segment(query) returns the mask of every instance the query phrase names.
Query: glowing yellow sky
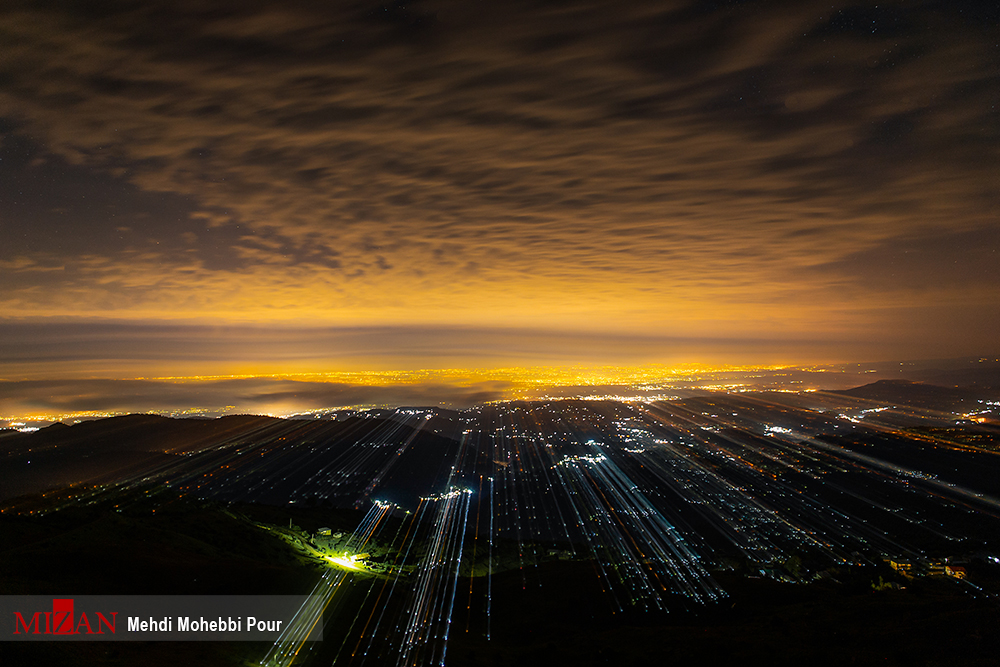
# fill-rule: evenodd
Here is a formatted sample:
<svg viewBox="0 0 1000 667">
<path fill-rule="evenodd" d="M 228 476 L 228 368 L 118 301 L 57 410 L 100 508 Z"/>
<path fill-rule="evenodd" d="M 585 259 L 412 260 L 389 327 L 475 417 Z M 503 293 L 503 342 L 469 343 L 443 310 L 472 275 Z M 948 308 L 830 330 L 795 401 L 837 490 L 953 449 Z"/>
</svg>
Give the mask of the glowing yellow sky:
<svg viewBox="0 0 1000 667">
<path fill-rule="evenodd" d="M 64 421 L 136 411 L 152 411 L 177 417 L 195 414 L 227 414 L 247 412 L 283 416 L 331 408 L 361 408 L 421 405 L 464 407 L 489 401 L 542 398 L 548 396 L 619 396 L 623 392 L 635 396 L 670 396 L 672 391 L 694 387 L 729 389 L 769 387 L 811 388 L 844 384 L 844 369 L 717 366 L 686 364 L 672 366 L 522 367 L 361 372 L 341 372 L 268 375 L 258 371 L 245 375 L 151 377 L 115 380 L 82 378 L 54 381 L 0 382 L 0 420 L 9 422 Z"/>
<path fill-rule="evenodd" d="M 947 357 L 994 352 L 1000 321 L 1000 239 L 993 43 L 979 22 L 943 6 L 906 10 L 810 2 L 780 7 L 661 1 L 508 7 L 439 0 L 404 7 L 388 19 L 339 3 L 227 3 L 209 18 L 192 6 L 165 1 L 87 10 L 69 4 L 43 8 L 24 3 L 0 9 L 6 56 L 0 70 L 0 291 L 0 379 L 336 372 L 347 370 L 672 363 L 814 363 L 872 358 Z"/>
</svg>

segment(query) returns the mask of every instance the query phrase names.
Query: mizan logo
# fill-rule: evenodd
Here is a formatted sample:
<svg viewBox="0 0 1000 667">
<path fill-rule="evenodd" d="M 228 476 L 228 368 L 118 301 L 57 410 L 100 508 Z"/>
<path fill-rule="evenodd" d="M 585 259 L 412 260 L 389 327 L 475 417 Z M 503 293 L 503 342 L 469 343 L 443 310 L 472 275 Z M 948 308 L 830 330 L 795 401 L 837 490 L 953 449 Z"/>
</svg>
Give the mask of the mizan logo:
<svg viewBox="0 0 1000 667">
<path fill-rule="evenodd" d="M 89 618 L 85 612 L 80 612 L 78 616 L 74 616 L 74 599 L 52 599 L 52 611 L 44 611 L 36 612 L 26 621 L 20 612 L 14 612 L 15 622 L 14 634 L 41 634 L 64 635 L 91 634 L 105 634 L 105 629 L 114 635 L 117 612 L 109 612 L 110 622 L 105 614 L 96 611 L 93 618 Z"/>
</svg>

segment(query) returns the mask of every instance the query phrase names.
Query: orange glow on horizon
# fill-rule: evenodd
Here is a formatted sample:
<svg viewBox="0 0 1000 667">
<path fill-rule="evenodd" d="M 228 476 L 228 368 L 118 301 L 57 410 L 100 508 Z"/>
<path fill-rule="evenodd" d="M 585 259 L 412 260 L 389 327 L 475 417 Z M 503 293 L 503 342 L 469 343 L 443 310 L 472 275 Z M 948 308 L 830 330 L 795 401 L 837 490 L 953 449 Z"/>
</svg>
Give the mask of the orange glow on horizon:
<svg viewBox="0 0 1000 667">
<path fill-rule="evenodd" d="M 702 365 L 692 363 L 671 365 L 575 367 L 521 367 L 462 369 L 435 369 L 359 372 L 330 372 L 141 377 L 121 378 L 120 382 L 144 382 L 196 388 L 233 380 L 252 380 L 298 382 L 311 385 L 337 385 L 353 387 L 386 388 L 410 386 L 460 388 L 490 387 L 502 396 L 502 400 L 545 399 L 548 391 L 580 387 L 580 390 L 560 397 L 605 398 L 613 395 L 594 394 L 589 388 L 612 387 L 626 388 L 634 392 L 660 392 L 680 387 L 697 388 L 714 391 L 742 391 L 753 385 L 755 380 L 765 379 L 765 383 L 779 381 L 782 374 L 774 372 L 793 368 L 788 365 L 747 366 L 725 365 Z M 210 414 L 217 415 L 248 413 L 278 417 L 337 409 L 365 409 L 377 407 L 393 407 L 392 401 L 305 407 L 288 398 L 265 407 L 258 404 L 252 408 L 234 405 L 132 411 L 179 417 Z M 65 411 L 50 410 L 0 417 L 5 422 L 43 422 L 76 420 L 127 414 L 129 410 Z M 806 368 L 799 366 L 795 370 L 821 372 L 830 370 L 820 366 Z"/>
</svg>

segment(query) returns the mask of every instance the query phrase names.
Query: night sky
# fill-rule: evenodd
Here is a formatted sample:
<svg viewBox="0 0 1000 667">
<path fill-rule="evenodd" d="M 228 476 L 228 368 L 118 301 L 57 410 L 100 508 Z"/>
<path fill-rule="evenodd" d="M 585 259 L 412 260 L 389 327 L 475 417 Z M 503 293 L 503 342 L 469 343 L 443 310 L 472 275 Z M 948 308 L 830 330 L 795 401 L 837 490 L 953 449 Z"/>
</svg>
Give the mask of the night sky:
<svg viewBox="0 0 1000 667">
<path fill-rule="evenodd" d="M 1000 323 L 1000 13 L 997 3 L 959 0 L 863 3 L 734 1 L 578 2 L 267 2 L 6 0 L 0 9 L 0 374 L 6 380 L 266 372 L 701 361 L 810 363 L 995 354 Z"/>
</svg>

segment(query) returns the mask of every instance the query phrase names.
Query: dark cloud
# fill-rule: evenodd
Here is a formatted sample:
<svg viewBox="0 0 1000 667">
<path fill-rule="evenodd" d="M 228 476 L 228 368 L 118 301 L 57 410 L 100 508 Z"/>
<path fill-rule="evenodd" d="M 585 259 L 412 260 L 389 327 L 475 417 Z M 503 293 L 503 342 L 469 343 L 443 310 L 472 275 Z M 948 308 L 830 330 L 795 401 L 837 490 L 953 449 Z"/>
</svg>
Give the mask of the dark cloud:
<svg viewBox="0 0 1000 667">
<path fill-rule="evenodd" d="M 132 412 L 188 410 L 200 407 L 211 414 L 219 411 L 285 414 L 295 412 L 335 407 L 417 405 L 441 405 L 465 407 L 506 397 L 506 387 L 502 383 L 488 382 L 467 386 L 427 383 L 389 387 L 262 379 L 248 379 L 181 383 L 143 380 L 80 380 L 0 382 L 0 415 L 54 415 L 84 412 Z"/>
<path fill-rule="evenodd" d="M 4 211 L 10 243 L 0 249 L 4 311 L 19 317 L 68 315 L 389 324 L 457 323 L 707 335 L 722 330 L 743 336 L 820 335 L 839 317 L 834 336 L 894 323 L 876 311 L 891 299 L 902 309 L 948 298 L 925 281 L 865 280 L 867 265 L 897 261 L 898 240 L 947 237 L 960 246 L 996 229 L 998 145 L 997 32 L 990 9 L 977 3 L 661 2 L 251 2 L 24 2 L 0 9 L 0 100 L 14 122 L 2 145 L 11 152 L 28 134 L 51 155 L 43 165 L 3 166 L 26 186 L 25 200 Z M 969 271 L 970 307 L 997 307 L 1000 297 L 995 271 Z M 957 276 L 940 261 L 942 283 L 957 284 Z M 88 190 L 85 205 L 73 188 Z"/>
<path fill-rule="evenodd" d="M 963 232 L 944 232 L 933 235 L 905 235 L 889 239 L 875 246 L 847 256 L 835 263 L 815 268 L 818 272 L 839 274 L 845 280 L 872 288 L 896 292 L 907 290 L 925 291 L 934 289 L 955 295 L 966 294 L 976 297 L 979 286 L 1000 284 L 1000 227 L 987 227 Z"/>
<path fill-rule="evenodd" d="M 427 381 L 419 369 L 535 366 L 539 365 L 638 364 L 645 362 L 771 363 L 813 353 L 828 354 L 846 343 L 859 343 L 841 338 L 799 339 L 789 336 L 755 340 L 743 338 L 687 338 L 634 334 L 596 334 L 538 329 L 445 327 L 391 327 L 311 328 L 174 325 L 139 325 L 122 322 L 22 323 L 0 321 L 0 366 L 4 380 L 32 380 L 50 378 L 177 377 L 247 375 L 341 375 L 347 383 L 360 381 L 365 371 L 408 371 L 401 381 Z"/>
</svg>

